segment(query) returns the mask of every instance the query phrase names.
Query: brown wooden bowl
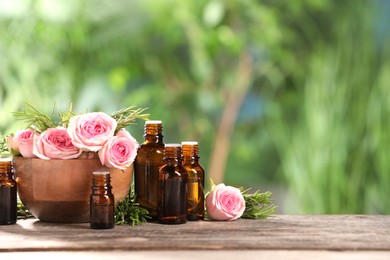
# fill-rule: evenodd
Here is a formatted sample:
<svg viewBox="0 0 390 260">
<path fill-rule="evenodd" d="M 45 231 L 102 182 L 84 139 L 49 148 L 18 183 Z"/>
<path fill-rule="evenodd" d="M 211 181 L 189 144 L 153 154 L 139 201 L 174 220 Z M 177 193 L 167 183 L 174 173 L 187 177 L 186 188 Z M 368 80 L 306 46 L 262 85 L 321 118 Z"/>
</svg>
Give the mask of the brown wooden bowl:
<svg viewBox="0 0 390 260">
<path fill-rule="evenodd" d="M 133 165 L 124 171 L 102 166 L 98 158 L 90 159 L 82 159 L 62 160 L 56 159 L 46 160 L 35 158 L 13 157 L 13 165 L 18 185 L 18 193 L 22 202 L 31 213 L 35 217 L 42 221 L 48 222 L 65 223 L 81 223 L 90 221 L 90 206 L 89 202 L 91 191 L 93 171 L 102 170 L 109 171 L 111 176 L 111 184 L 116 203 L 124 199 L 128 194 L 132 180 L 133 169 Z"/>
</svg>

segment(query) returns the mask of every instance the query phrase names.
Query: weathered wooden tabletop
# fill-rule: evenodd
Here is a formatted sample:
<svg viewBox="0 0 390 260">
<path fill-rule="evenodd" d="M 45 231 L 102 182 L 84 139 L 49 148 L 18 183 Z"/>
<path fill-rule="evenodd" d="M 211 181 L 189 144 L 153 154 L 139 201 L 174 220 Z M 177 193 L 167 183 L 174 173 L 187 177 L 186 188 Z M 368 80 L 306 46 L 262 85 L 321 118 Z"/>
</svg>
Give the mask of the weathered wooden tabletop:
<svg viewBox="0 0 390 260">
<path fill-rule="evenodd" d="M 0 226 L 0 259 L 19 259 L 25 255 L 31 256 L 44 257 L 54 254 L 57 258 L 110 259 L 114 256 L 141 259 L 168 259 L 175 258 L 198 259 L 213 259 L 220 257 L 227 259 L 267 259 L 271 258 L 298 259 L 390 259 L 390 216 L 380 215 L 278 215 L 265 220 L 239 220 L 231 222 L 217 222 L 211 221 L 191 222 L 181 225 L 165 225 L 150 223 L 136 227 L 122 225 L 110 230 L 93 230 L 89 228 L 89 224 L 57 224 L 41 222 L 35 219 L 19 220 L 16 225 L 6 225 Z"/>
</svg>

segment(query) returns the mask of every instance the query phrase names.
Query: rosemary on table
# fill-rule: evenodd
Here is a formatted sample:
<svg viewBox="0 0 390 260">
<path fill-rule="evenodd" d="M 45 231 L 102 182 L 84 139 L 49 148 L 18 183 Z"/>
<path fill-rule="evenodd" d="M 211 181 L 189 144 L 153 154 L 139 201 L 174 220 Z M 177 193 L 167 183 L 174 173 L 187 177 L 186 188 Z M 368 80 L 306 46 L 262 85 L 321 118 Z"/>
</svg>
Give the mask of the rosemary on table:
<svg viewBox="0 0 390 260">
<path fill-rule="evenodd" d="M 259 190 L 252 194 L 250 194 L 246 193 L 251 189 L 249 189 L 242 191 L 242 192 L 246 205 L 246 207 L 244 212 L 241 218 L 248 219 L 264 219 L 268 217 L 276 211 L 276 207 L 273 203 L 273 200 L 269 198 L 272 194 L 272 193 L 268 191 L 260 194 Z"/>
<path fill-rule="evenodd" d="M 17 205 L 17 215 L 18 219 L 23 219 L 32 218 L 33 216 L 29 211 L 20 200 L 19 202 L 18 200 Z"/>
<path fill-rule="evenodd" d="M 135 202 L 134 190 L 132 185 L 128 196 L 121 202 L 119 202 L 115 209 L 115 214 L 114 216 L 116 225 L 128 224 L 134 226 L 143 224 L 147 222 L 151 218 L 147 210 L 139 206 L 139 204 Z"/>
</svg>

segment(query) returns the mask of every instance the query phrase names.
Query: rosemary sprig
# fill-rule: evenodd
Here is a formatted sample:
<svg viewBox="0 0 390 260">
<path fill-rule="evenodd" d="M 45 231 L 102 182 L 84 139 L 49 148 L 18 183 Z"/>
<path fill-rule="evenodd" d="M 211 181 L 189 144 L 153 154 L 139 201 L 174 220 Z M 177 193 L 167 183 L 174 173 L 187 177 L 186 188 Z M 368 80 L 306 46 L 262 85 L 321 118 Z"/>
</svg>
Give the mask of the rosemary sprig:
<svg viewBox="0 0 390 260">
<path fill-rule="evenodd" d="M 273 200 L 269 198 L 272 194 L 272 193 L 268 191 L 264 193 L 260 193 L 259 190 L 252 194 L 250 194 L 246 193 L 251 189 L 249 189 L 242 191 L 245 200 L 246 206 L 245 210 L 241 218 L 252 219 L 264 219 L 268 217 L 276 211 L 276 207 L 273 203 Z"/>
<path fill-rule="evenodd" d="M 133 225 L 131 226 L 140 225 L 146 223 L 148 219 L 151 219 L 147 210 L 139 206 L 139 204 L 135 202 L 134 189 L 133 184 L 128 195 L 122 202 L 121 202 L 116 206 L 115 211 L 115 222 L 117 225 L 126 224 Z"/>
<path fill-rule="evenodd" d="M 0 154 L 1 154 L 8 151 L 7 143 L 6 141 L 6 137 L 0 135 Z"/>
<path fill-rule="evenodd" d="M 69 122 L 70 118 L 76 115 L 76 113 L 72 111 L 73 107 L 72 102 L 69 107 L 68 111 L 64 112 L 60 112 L 59 115 L 60 121 L 60 125 L 61 125 L 66 128 Z"/>
<path fill-rule="evenodd" d="M 115 132 L 116 132 L 125 127 L 133 123 L 137 118 L 139 119 L 148 120 L 150 114 L 146 114 L 142 113 L 147 109 L 143 108 L 137 108 L 133 106 L 130 107 L 124 108 L 115 112 L 112 113 L 111 116 L 113 118 L 117 121 L 117 127 Z"/>
<path fill-rule="evenodd" d="M 49 128 L 53 128 L 57 126 L 56 125 L 49 116 L 46 115 L 40 112 L 31 105 L 27 103 L 25 103 L 25 109 L 22 111 L 13 112 L 14 117 L 18 120 L 24 121 L 28 123 L 28 128 L 33 128 L 36 132 L 40 133 L 44 131 Z"/>
<path fill-rule="evenodd" d="M 59 114 L 60 121 L 57 125 L 52 119 L 55 109 L 55 105 L 51 117 L 40 112 L 30 104 L 25 103 L 25 107 L 23 111 L 13 112 L 14 117 L 18 120 L 27 122 L 27 128 L 31 128 L 37 132 L 40 133 L 44 131 L 49 128 L 54 128 L 60 125 L 66 128 L 68 124 L 71 117 L 75 116 L 76 114 L 72 109 L 72 104 L 70 104 L 68 111 L 60 113 Z M 143 112 L 147 109 L 141 108 L 136 108 L 135 106 L 131 106 L 117 111 L 111 114 L 111 117 L 117 121 L 117 127 L 115 132 L 117 132 L 121 129 L 133 123 L 137 118 L 139 119 L 148 120 L 149 114 Z"/>
<path fill-rule="evenodd" d="M 29 211 L 20 200 L 19 202 L 18 200 L 17 205 L 17 217 L 20 219 L 25 219 L 33 217 L 33 216 Z"/>
</svg>

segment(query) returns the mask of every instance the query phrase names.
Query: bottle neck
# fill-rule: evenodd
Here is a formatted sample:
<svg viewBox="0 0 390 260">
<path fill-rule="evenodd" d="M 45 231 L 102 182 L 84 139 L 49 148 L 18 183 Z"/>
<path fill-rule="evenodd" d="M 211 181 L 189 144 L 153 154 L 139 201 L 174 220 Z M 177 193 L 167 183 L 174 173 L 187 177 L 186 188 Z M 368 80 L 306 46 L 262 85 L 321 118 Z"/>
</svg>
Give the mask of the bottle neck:
<svg viewBox="0 0 390 260">
<path fill-rule="evenodd" d="M 172 144 L 168 144 L 165 146 L 164 153 L 164 162 L 169 165 L 178 165 L 180 164 L 182 160 L 181 155 L 181 147 L 180 145 Z"/>
<path fill-rule="evenodd" d="M 11 161 L 0 161 L 0 178 L 5 180 L 8 179 L 12 179 L 13 172 L 12 171 L 12 165 Z"/>
<path fill-rule="evenodd" d="M 191 162 L 199 162 L 199 156 L 189 156 L 183 155 L 183 161 L 184 163 Z"/>
<path fill-rule="evenodd" d="M 110 176 L 109 172 L 93 172 L 92 185 L 92 187 L 93 191 L 106 190 L 110 191 L 112 187 L 111 188 L 110 180 Z"/>
<path fill-rule="evenodd" d="M 163 137 L 162 133 L 161 135 L 153 135 L 145 134 L 144 137 L 145 143 L 158 143 L 163 144 Z"/>
<path fill-rule="evenodd" d="M 186 162 L 197 162 L 199 161 L 199 157 L 198 155 L 199 149 L 197 144 L 184 144 L 182 145 L 183 155 L 183 161 Z"/>
<path fill-rule="evenodd" d="M 144 130 L 144 137 L 145 143 L 163 143 L 162 124 L 163 123 L 148 123 L 148 121 L 145 125 Z"/>
</svg>

